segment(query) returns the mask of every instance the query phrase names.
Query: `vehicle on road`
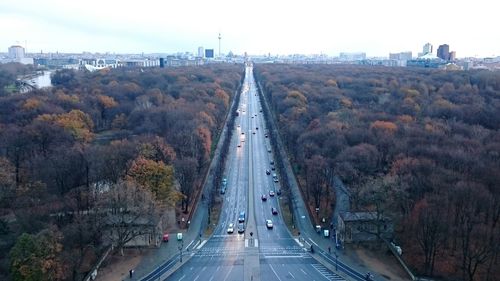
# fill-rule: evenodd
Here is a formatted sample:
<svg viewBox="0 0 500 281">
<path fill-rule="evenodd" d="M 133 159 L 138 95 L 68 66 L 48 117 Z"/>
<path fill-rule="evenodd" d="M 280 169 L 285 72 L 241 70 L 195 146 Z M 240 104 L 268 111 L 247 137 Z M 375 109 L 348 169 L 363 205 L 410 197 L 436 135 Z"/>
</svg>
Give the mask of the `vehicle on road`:
<svg viewBox="0 0 500 281">
<path fill-rule="evenodd" d="M 221 192 L 221 194 L 225 194 L 226 192 L 226 187 L 224 186 L 222 187 L 221 188 L 220 194 Z"/>
<path fill-rule="evenodd" d="M 265 137 L 266 138 L 268 138 L 268 134 L 266 132 Z"/>
<path fill-rule="evenodd" d="M 273 228 L 273 224 L 272 220 L 268 219 L 267 221 L 266 219 L 266 226 L 268 229 L 272 229 Z"/>
<path fill-rule="evenodd" d="M 268 169 L 266 169 L 266 174 L 269 175 L 271 174 L 271 171 Z"/>
<path fill-rule="evenodd" d="M 273 180 L 274 182 L 278 182 L 278 178 L 276 173 L 273 173 Z"/>
<path fill-rule="evenodd" d="M 269 191 L 269 196 L 271 196 L 271 197 L 275 196 L 275 192 L 272 190 Z"/>
<path fill-rule="evenodd" d="M 168 242 L 169 240 L 169 234 L 165 232 L 166 233 L 164 233 L 162 238 L 163 242 Z"/>
<path fill-rule="evenodd" d="M 276 208 L 272 207 L 271 206 L 271 211 L 273 215 L 277 215 L 278 214 L 278 210 Z"/>
<path fill-rule="evenodd" d="M 273 166 L 271 166 L 271 170 L 274 171 L 275 171 L 275 167 Z"/>
<path fill-rule="evenodd" d="M 246 230 L 245 229 L 244 223 L 239 223 L 238 228 L 238 233 L 242 233 Z"/>
<path fill-rule="evenodd" d="M 261 199 L 263 201 L 267 201 L 267 196 L 264 194 L 262 194 Z"/>
<path fill-rule="evenodd" d="M 274 165 L 274 161 L 272 159 L 270 162 L 270 165 Z"/>
<path fill-rule="evenodd" d="M 241 223 L 245 222 L 245 212 L 243 211 L 241 212 L 240 213 L 238 218 L 238 222 Z"/>
<path fill-rule="evenodd" d="M 282 192 L 281 189 L 278 189 L 276 193 L 278 196 L 281 196 Z"/>
<path fill-rule="evenodd" d="M 268 150 L 268 153 L 271 153 L 271 148 L 268 148 L 267 152 Z"/>
<path fill-rule="evenodd" d="M 231 223 L 228 225 L 227 232 L 228 233 L 230 234 L 234 232 L 234 225 L 235 224 Z"/>
<path fill-rule="evenodd" d="M 183 239 L 183 233 L 177 233 L 177 239 L 178 241 L 182 241 Z"/>
<path fill-rule="evenodd" d="M 239 142 L 237 147 L 241 147 L 241 142 L 240 144 Z"/>
</svg>

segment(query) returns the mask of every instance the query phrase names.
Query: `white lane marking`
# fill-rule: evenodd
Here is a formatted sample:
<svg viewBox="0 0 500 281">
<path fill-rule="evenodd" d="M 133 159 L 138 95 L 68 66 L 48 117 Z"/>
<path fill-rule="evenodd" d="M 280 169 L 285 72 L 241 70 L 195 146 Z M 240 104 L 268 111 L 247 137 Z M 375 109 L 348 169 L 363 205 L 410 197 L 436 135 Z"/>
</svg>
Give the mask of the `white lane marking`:
<svg viewBox="0 0 500 281">
<path fill-rule="evenodd" d="M 264 255 L 265 258 L 301 258 L 304 256 L 300 255 L 271 255 L 267 256 L 269 255 Z"/>
<path fill-rule="evenodd" d="M 317 243 L 316 243 L 310 238 L 308 238 L 311 242 L 312 243 L 317 246 L 319 247 Z"/>
<path fill-rule="evenodd" d="M 220 265 L 219 267 L 218 265 L 216 270 L 217 272 L 220 268 Z"/>
<path fill-rule="evenodd" d="M 306 275 L 308 274 L 301 268 L 300 270 Z"/>
<path fill-rule="evenodd" d="M 178 280 L 180 281 L 186 277 L 186 275 L 184 275 Z"/>
<path fill-rule="evenodd" d="M 196 249 L 199 249 L 204 246 L 207 241 L 208 240 L 203 240 L 201 243 Z"/>
<path fill-rule="evenodd" d="M 295 279 L 294 275 L 290 272 L 287 272 L 293 277 L 291 278 Z"/>
<path fill-rule="evenodd" d="M 206 266 L 204 266 L 202 270 L 202 271 L 206 270 Z"/>
<path fill-rule="evenodd" d="M 257 247 L 258 247 L 258 239 L 255 239 L 254 242 L 254 246 Z"/>
<path fill-rule="evenodd" d="M 248 246 L 248 239 L 245 239 L 245 248 L 249 247 Z"/>
<path fill-rule="evenodd" d="M 215 276 L 210 276 L 212 277 L 208 280 L 211 281 L 212 281 L 214 277 Z"/>
<path fill-rule="evenodd" d="M 224 279 L 222 280 L 226 281 L 229 276 L 230 273 L 232 269 L 231 267 L 230 269 L 227 273 Z"/>
<path fill-rule="evenodd" d="M 301 247 L 305 246 L 298 240 L 300 239 L 295 238 L 294 239 L 299 246 Z"/>
<path fill-rule="evenodd" d="M 194 242 L 194 240 L 190 242 L 186 247 L 187 250 Z"/>
<path fill-rule="evenodd" d="M 271 264 L 269 264 L 270 267 L 273 272 L 279 281 L 281 281 L 281 280 L 276 272 Z"/>
<path fill-rule="evenodd" d="M 197 275 L 195 279 L 192 281 L 196 281 L 200 276 L 201 275 Z"/>
</svg>

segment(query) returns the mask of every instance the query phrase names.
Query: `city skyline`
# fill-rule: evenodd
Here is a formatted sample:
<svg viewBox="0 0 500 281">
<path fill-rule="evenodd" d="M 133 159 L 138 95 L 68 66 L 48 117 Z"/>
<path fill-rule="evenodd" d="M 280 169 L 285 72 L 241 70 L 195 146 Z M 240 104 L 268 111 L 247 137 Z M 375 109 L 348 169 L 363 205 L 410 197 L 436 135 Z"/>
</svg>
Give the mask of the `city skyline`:
<svg viewBox="0 0 500 281">
<path fill-rule="evenodd" d="M 218 34 L 222 34 L 221 47 L 222 53 L 232 52 L 238 54 L 248 53 L 253 55 L 264 54 L 322 54 L 337 56 L 341 52 L 364 52 L 370 57 L 387 57 L 389 53 L 411 51 L 415 54 L 422 51 L 422 46 L 428 42 L 436 46 L 447 44 L 456 51 L 458 57 L 486 57 L 500 55 L 500 37 L 491 36 L 489 32 L 495 25 L 495 9 L 484 9 L 491 5 L 485 0 L 475 1 L 474 5 L 463 3 L 436 3 L 427 0 L 406 2 L 403 8 L 397 1 L 385 0 L 374 3 L 370 1 L 332 3 L 325 1 L 312 1 L 305 5 L 297 1 L 277 1 L 270 3 L 258 0 L 247 6 L 234 5 L 231 1 L 222 0 L 208 3 L 191 0 L 166 4 L 150 0 L 145 0 L 138 3 L 123 0 L 118 7 L 112 3 L 93 1 L 65 1 L 53 0 L 45 1 L 43 5 L 31 0 L 7 0 L 0 3 L 0 25 L 4 27 L 0 43 L 5 49 L 13 44 L 27 45 L 27 52 L 33 53 L 44 52 L 80 53 L 84 51 L 106 53 L 172 53 L 186 51 L 196 53 L 199 46 L 209 49 L 218 49 Z M 475 13 L 474 9 L 481 9 L 481 13 Z"/>
</svg>

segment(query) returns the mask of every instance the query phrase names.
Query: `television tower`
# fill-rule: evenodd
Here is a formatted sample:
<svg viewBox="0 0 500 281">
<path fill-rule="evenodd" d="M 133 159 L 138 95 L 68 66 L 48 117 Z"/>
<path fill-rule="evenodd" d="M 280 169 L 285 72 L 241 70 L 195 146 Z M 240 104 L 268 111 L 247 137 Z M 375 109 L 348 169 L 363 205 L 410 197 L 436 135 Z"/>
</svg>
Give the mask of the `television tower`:
<svg viewBox="0 0 500 281">
<path fill-rule="evenodd" d="M 218 36 L 219 44 L 219 59 L 221 56 L 221 36 L 220 32 Z"/>
</svg>

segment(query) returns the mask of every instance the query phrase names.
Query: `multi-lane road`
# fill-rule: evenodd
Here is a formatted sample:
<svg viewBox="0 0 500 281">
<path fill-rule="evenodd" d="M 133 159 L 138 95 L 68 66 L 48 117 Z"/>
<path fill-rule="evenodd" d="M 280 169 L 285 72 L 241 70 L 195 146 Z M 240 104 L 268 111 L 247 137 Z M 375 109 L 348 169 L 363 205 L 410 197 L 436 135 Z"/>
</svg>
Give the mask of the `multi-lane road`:
<svg viewBox="0 0 500 281">
<path fill-rule="evenodd" d="M 272 170 L 273 152 L 266 134 L 264 118 L 251 67 L 248 65 L 238 108 L 239 115 L 236 120 L 234 133 L 231 137 L 231 145 L 225 173 L 227 185 L 219 223 L 210 239 L 196 248 L 189 260 L 170 276 L 166 280 L 219 280 L 223 281 L 236 280 L 345 280 L 313 259 L 303 246 L 290 235 L 281 217 L 278 201 L 279 182 L 273 181 L 273 173 L 278 172 Z M 238 216 L 243 210 L 246 214 L 244 233 L 238 233 Z M 230 223 L 235 225 L 234 233 L 226 233 Z M 272 220 L 273 228 L 266 227 L 266 220 Z M 272 208 L 277 209 L 277 214 L 272 213 Z M 266 196 L 267 200 L 262 200 L 262 195 Z M 269 195 L 272 190 L 274 196 Z"/>
</svg>

